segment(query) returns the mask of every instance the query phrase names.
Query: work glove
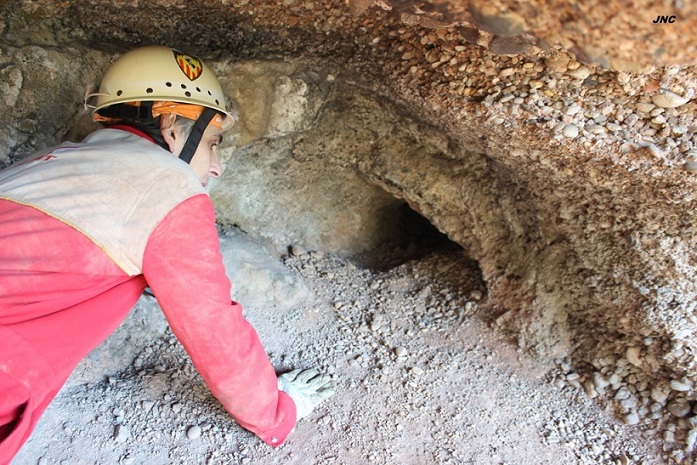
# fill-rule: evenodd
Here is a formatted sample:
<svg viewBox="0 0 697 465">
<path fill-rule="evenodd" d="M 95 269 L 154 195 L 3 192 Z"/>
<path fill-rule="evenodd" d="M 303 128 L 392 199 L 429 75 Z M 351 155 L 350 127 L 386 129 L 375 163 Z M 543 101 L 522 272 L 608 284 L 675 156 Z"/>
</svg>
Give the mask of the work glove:
<svg viewBox="0 0 697 465">
<path fill-rule="evenodd" d="M 287 393 L 292 399 L 296 405 L 297 421 L 310 414 L 314 408 L 335 393 L 336 383 L 326 374 L 321 374 L 315 369 L 298 369 L 282 375 L 278 376 L 278 385 L 279 389 Z"/>
</svg>

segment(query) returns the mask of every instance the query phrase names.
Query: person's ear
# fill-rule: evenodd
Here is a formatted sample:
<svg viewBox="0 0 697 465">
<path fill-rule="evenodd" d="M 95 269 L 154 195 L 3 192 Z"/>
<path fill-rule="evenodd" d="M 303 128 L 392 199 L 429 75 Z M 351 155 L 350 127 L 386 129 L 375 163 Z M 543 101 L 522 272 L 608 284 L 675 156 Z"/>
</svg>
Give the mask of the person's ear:
<svg viewBox="0 0 697 465">
<path fill-rule="evenodd" d="M 176 115 L 171 113 L 166 113 L 161 116 L 160 121 L 160 127 L 163 138 L 166 144 L 168 145 L 170 152 L 175 153 L 176 147 L 176 143 L 179 136 L 177 129 L 175 125 Z"/>
</svg>

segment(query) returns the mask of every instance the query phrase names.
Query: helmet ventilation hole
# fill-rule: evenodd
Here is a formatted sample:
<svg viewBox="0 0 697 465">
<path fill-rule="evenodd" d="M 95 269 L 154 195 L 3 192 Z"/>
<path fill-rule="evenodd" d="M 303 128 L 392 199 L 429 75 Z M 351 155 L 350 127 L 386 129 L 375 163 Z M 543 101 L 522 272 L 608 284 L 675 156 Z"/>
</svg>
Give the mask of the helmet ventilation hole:
<svg viewBox="0 0 697 465">
<path fill-rule="evenodd" d="M 201 91 L 202 90 L 198 87 L 196 87 L 196 91 L 200 93 Z"/>
<path fill-rule="evenodd" d="M 172 87 L 172 83 L 171 82 L 167 82 L 164 84 L 168 87 Z"/>
<path fill-rule="evenodd" d="M 118 90 L 116 93 L 117 96 L 121 96 L 123 93 L 123 91 L 122 90 Z"/>
<path fill-rule="evenodd" d="M 181 84 L 181 88 L 184 89 L 186 89 L 187 88 L 185 84 Z"/>
<path fill-rule="evenodd" d="M 191 97 L 191 92 L 187 91 L 185 93 L 186 97 Z"/>
<path fill-rule="evenodd" d="M 153 89 L 151 88 L 147 88 L 146 91 L 146 93 L 150 94 L 153 93 Z"/>
</svg>

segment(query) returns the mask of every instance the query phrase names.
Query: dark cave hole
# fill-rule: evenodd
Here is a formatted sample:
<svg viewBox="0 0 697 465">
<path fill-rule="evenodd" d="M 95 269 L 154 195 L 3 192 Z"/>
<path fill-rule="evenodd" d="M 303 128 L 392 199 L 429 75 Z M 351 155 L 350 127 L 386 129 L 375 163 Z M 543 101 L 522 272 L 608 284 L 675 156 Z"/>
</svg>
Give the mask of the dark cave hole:
<svg viewBox="0 0 697 465">
<path fill-rule="evenodd" d="M 413 260 L 418 260 L 436 252 L 441 252 L 460 255 L 466 257 L 466 253 L 460 245 L 452 241 L 448 236 L 437 229 L 429 220 L 410 208 L 408 204 L 405 203 L 398 207 L 398 220 L 393 237 L 372 251 L 353 257 L 354 261 L 360 266 L 378 271 L 386 271 Z"/>
</svg>

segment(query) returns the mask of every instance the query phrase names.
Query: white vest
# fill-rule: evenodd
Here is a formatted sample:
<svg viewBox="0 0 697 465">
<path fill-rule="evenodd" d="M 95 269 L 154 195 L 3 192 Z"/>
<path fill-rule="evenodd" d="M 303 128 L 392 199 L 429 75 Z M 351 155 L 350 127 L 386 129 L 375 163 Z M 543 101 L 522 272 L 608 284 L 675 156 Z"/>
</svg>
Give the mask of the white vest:
<svg viewBox="0 0 697 465">
<path fill-rule="evenodd" d="M 79 231 L 95 243 L 129 276 L 141 275 L 144 251 L 149 237 L 161 220 L 174 208 L 186 199 L 205 192 L 199 180 L 187 164 L 148 140 L 125 131 L 114 129 L 102 129 L 91 134 L 81 143 L 65 143 L 31 156 L 25 160 L 0 171 L 0 198 L 31 206 L 55 218 Z"/>
</svg>

